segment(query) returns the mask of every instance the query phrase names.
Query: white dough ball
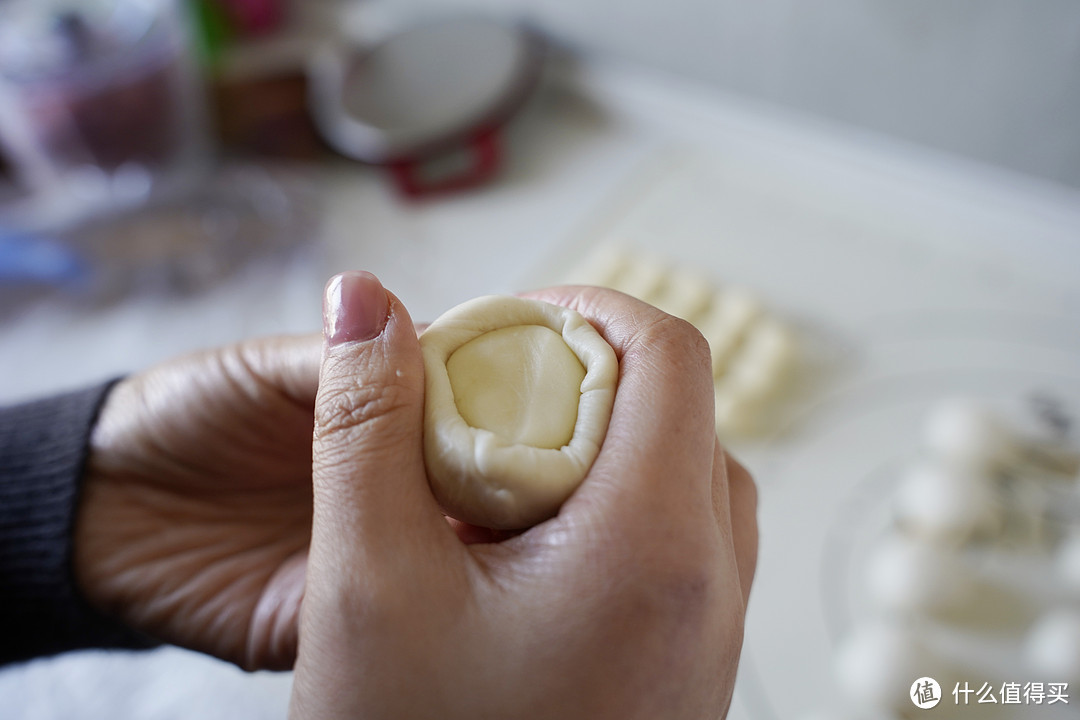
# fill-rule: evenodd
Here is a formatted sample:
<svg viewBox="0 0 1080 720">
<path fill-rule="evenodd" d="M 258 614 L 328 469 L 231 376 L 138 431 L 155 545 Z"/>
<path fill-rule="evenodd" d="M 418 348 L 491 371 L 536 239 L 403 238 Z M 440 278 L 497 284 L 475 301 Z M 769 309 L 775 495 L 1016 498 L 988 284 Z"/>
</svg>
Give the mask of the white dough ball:
<svg viewBox="0 0 1080 720">
<path fill-rule="evenodd" d="M 470 524 L 499 529 L 524 529 L 550 518 L 581 483 L 603 444 L 612 410 L 619 368 L 613 349 L 581 315 L 567 308 L 524 298 L 493 296 L 478 298 L 453 308 L 430 325 L 419 338 L 425 369 L 424 457 L 432 492 L 448 515 Z"/>
<path fill-rule="evenodd" d="M 962 602 L 969 594 L 971 579 L 959 556 L 949 549 L 896 535 L 889 538 L 878 546 L 869 557 L 866 577 L 867 589 L 872 602 L 880 608 L 894 612 L 911 613 L 953 607 Z"/>
<path fill-rule="evenodd" d="M 1000 508 L 993 489 L 983 478 L 975 475 L 967 468 L 940 463 L 932 464 L 926 463 L 911 468 L 902 479 L 894 500 L 898 519 L 916 534 L 930 540 L 940 542 L 957 542 L 965 540 L 978 531 L 993 529 L 998 523 Z"/>
<path fill-rule="evenodd" d="M 1074 530 L 1064 540 L 1058 551 L 1055 564 L 1058 577 L 1068 592 L 1076 598 L 1080 600 L 1080 530 Z"/>
<path fill-rule="evenodd" d="M 847 696 L 862 708 L 869 710 L 886 711 L 911 707 L 908 695 L 911 684 L 920 677 L 934 674 L 934 659 L 908 629 L 888 624 L 875 624 L 861 628 L 843 642 L 837 651 L 834 667 L 838 684 Z"/>
<path fill-rule="evenodd" d="M 924 425 L 924 441 L 926 446 L 942 459 L 981 470 L 993 469 L 1007 462 L 1013 454 L 1014 440 L 1013 435 L 1001 420 L 989 409 L 974 401 L 959 399 L 950 399 L 941 402 L 930 411 Z"/>
<path fill-rule="evenodd" d="M 1049 681 L 1060 682 L 1080 683 L 1080 610 L 1061 610 L 1047 614 L 1036 623 L 1027 636 L 1025 647 L 1027 660 L 1031 668 Z"/>
</svg>

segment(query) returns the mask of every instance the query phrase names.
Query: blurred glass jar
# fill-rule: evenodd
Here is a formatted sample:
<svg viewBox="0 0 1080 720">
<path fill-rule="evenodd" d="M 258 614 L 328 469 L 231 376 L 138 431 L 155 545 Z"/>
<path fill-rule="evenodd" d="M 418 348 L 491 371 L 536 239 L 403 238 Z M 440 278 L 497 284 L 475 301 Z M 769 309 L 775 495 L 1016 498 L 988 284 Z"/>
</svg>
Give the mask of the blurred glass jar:
<svg viewBox="0 0 1080 720">
<path fill-rule="evenodd" d="M 49 225 L 72 223 L 88 216 L 139 205 L 151 197 L 190 188 L 209 170 L 211 155 L 204 95 L 188 35 L 182 0 L 9 0 L 0 3 L 0 148 L 5 153 L 19 183 L 29 196 L 32 215 L 49 218 Z"/>
</svg>

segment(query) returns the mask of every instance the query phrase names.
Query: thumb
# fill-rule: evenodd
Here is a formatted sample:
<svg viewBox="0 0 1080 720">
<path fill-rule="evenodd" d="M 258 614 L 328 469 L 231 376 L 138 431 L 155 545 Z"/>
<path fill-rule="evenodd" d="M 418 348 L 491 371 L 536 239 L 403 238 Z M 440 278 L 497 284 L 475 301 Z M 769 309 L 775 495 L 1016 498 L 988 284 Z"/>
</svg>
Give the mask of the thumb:
<svg viewBox="0 0 1080 720">
<path fill-rule="evenodd" d="M 348 271 L 329 280 L 324 298 L 324 342 L 318 393 L 316 397 L 312 476 L 314 495 L 312 554 L 333 564 L 400 565 L 411 548 L 429 556 L 440 536 L 449 532 L 427 483 L 423 458 L 424 373 L 421 351 L 410 316 L 399 300 L 385 290 L 374 274 Z"/>
</svg>

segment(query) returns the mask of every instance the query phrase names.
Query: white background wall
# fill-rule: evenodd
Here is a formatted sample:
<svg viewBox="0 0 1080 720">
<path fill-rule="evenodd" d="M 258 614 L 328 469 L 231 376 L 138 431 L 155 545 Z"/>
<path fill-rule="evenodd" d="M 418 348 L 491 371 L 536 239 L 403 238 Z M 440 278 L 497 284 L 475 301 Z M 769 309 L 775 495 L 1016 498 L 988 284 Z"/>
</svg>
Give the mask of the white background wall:
<svg viewBox="0 0 1080 720">
<path fill-rule="evenodd" d="M 642 62 L 689 76 L 727 90 L 915 141 L 1080 187 L 1080 0 L 386 0 L 406 12 L 444 13 L 461 8 L 529 18 L 559 39 L 576 48 Z"/>
</svg>

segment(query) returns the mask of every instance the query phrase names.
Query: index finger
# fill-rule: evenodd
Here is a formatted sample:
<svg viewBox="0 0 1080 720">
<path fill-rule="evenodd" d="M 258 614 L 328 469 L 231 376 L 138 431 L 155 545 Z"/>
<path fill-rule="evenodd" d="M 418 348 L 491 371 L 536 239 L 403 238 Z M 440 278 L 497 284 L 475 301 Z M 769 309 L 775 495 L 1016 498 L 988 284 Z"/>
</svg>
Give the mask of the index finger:
<svg viewBox="0 0 1080 720">
<path fill-rule="evenodd" d="M 585 481 L 564 506 L 559 517 L 588 512 L 591 523 L 647 526 L 660 517 L 690 519 L 702 513 L 710 517 L 715 436 L 712 369 L 708 343 L 692 325 L 627 295 L 601 288 L 559 287 L 527 294 L 534 298 L 574 309 L 585 317 L 613 348 L 620 364 L 619 381 L 607 435 L 598 456 Z"/>
</svg>

